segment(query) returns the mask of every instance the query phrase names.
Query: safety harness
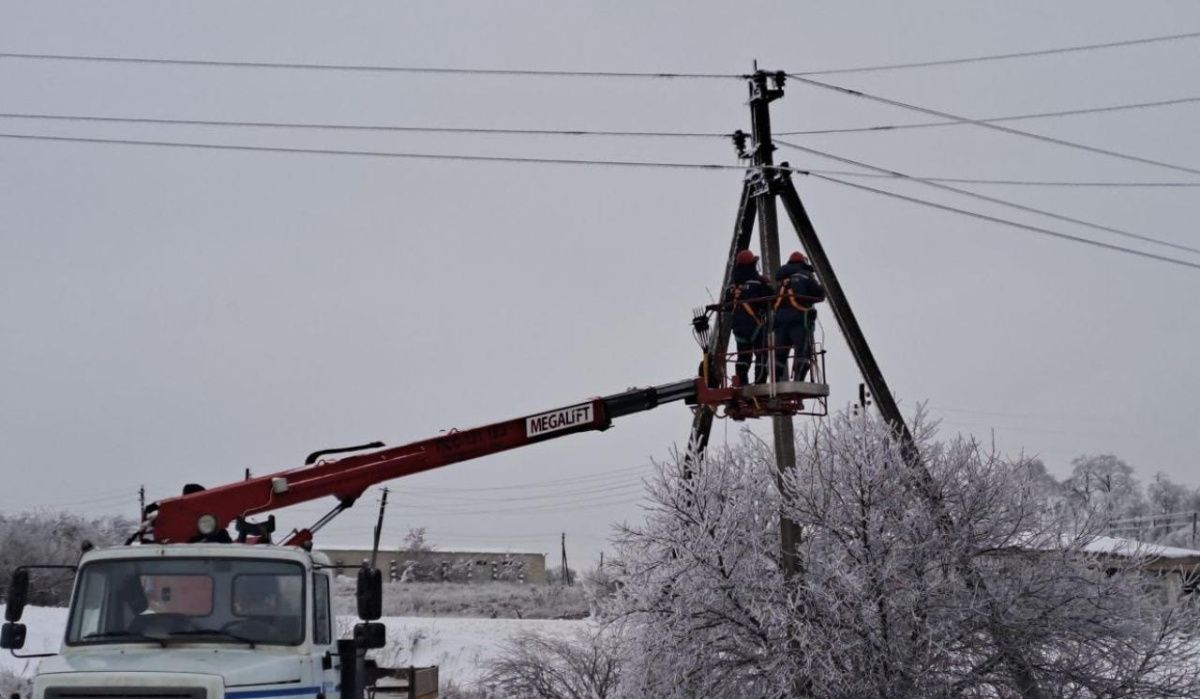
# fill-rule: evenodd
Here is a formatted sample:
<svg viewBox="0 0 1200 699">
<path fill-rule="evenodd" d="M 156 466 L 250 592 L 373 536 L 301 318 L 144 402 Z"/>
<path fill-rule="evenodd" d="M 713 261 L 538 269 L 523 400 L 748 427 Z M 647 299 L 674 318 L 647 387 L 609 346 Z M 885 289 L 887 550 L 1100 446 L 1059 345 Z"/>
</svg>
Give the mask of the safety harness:
<svg viewBox="0 0 1200 699">
<path fill-rule="evenodd" d="M 799 311 L 806 313 L 811 310 L 811 306 L 805 306 L 798 301 L 795 294 L 789 287 L 794 275 L 784 280 L 781 286 L 773 306 L 773 311 L 778 311 L 786 299 L 790 306 Z"/>
<path fill-rule="evenodd" d="M 748 302 L 740 300 L 745 286 L 745 282 L 734 285 L 732 303 L 733 307 L 739 307 L 747 313 L 754 321 L 756 325 L 761 327 L 766 320 L 760 317 L 755 311 L 752 305 Z"/>
</svg>

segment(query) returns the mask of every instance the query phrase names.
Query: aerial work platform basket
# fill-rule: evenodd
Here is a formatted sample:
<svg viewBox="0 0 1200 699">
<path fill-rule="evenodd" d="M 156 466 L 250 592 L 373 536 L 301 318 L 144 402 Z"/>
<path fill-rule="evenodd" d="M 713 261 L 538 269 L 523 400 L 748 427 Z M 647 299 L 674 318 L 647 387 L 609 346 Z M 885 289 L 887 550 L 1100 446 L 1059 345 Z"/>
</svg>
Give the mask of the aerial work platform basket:
<svg viewBox="0 0 1200 699">
<path fill-rule="evenodd" d="M 794 357 L 782 371 L 776 361 L 778 347 L 771 345 L 749 352 L 727 352 L 716 375 L 702 375 L 697 383 L 697 404 L 711 406 L 716 412 L 716 416 L 742 420 L 761 417 L 801 415 L 824 416 L 828 414 L 827 403 L 829 387 L 825 380 L 825 352 L 820 343 L 814 343 L 803 380 L 792 380 L 786 369 L 794 366 Z M 742 386 L 735 376 L 738 360 L 756 354 L 766 358 L 767 370 L 758 382 L 752 370 L 749 383 Z"/>
</svg>

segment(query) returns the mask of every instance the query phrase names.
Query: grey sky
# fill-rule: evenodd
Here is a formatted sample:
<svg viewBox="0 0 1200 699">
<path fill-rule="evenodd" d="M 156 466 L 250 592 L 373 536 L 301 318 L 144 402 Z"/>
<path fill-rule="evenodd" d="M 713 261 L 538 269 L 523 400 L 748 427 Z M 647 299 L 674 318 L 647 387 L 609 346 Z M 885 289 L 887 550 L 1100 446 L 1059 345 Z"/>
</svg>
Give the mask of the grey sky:
<svg viewBox="0 0 1200 699">
<path fill-rule="evenodd" d="M 156 500 L 189 481 L 213 484 L 298 464 L 313 449 L 379 439 L 396 444 L 623 389 L 687 377 L 699 358 L 686 326 L 690 311 L 718 283 L 740 186 L 740 173 L 406 161 L 0 140 L 0 444 L 6 460 L 3 509 L 74 503 L 84 512 L 132 512 L 139 483 Z M 1066 243 L 801 177 L 797 183 L 889 381 L 907 407 L 926 399 L 948 431 L 995 432 L 999 447 L 1040 454 L 1059 476 L 1080 453 L 1115 452 L 1148 477 L 1159 470 L 1195 486 L 1200 272 Z M 0 51 L 423 66 L 739 73 L 752 65 L 798 71 L 1049 48 L 1200 30 L 1200 7 L 1193 2 L 1089 3 L 440 3 L 333 5 L 310 3 L 0 3 Z M 434 76 L 0 60 L 0 111 L 178 118 L 517 128 L 701 131 L 748 130 L 744 85 L 737 81 L 656 81 Z M 566 530 L 577 564 L 589 564 L 613 520 L 637 517 L 635 484 L 648 461 L 685 436 L 690 415 L 674 405 L 623 420 L 608 433 L 575 437 L 399 481 L 387 528 L 396 541 L 407 526 L 428 525 L 437 544 L 556 551 L 557 533 Z M 837 76 L 832 82 L 972 118 L 1199 96 L 1200 39 L 992 63 Z M 0 132 L 444 153 L 736 163 L 728 141 L 381 134 L 0 120 Z M 792 137 L 808 146 L 915 174 L 1032 179 L 1200 180 L 1197 176 L 1092 155 L 965 126 L 886 133 Z M 1196 190 L 979 187 L 979 192 L 1195 246 L 1200 205 Z M 1200 168 L 1200 105 L 1013 123 L 1016 128 Z M 772 114 L 778 130 L 928 121 L 921 116 L 792 83 Z M 921 188 L 868 181 L 870 185 L 1120 244 L 1118 238 Z M 834 406 L 851 400 L 859 380 L 828 313 L 824 314 Z M 523 515 L 495 514 L 513 492 L 466 489 L 560 480 Z M 369 496 L 325 537 L 340 544 L 364 541 L 375 511 Z M 784 149 L 776 156 L 800 167 L 846 168 Z M 734 437 L 738 425 L 718 424 L 714 442 Z M 561 483 L 617 469 L 606 479 Z M 325 505 L 303 507 L 303 523 Z"/>
</svg>

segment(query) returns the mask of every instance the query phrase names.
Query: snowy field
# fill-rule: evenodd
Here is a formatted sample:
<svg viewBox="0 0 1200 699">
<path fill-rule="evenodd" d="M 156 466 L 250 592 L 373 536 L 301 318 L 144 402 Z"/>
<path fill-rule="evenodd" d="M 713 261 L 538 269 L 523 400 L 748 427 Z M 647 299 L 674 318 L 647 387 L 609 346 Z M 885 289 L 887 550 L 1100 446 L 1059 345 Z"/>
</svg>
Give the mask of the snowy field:
<svg viewBox="0 0 1200 699">
<path fill-rule="evenodd" d="M 566 637 L 578 630 L 587 628 L 590 622 L 583 620 L 539 620 L 432 617 L 384 617 L 388 627 L 389 646 L 378 652 L 380 661 L 388 664 L 425 666 L 439 665 L 441 682 L 452 681 L 461 686 L 469 684 L 480 678 L 485 664 L 494 657 L 507 638 L 521 632 L 530 631 L 547 636 Z M 64 633 L 67 609 L 27 607 L 22 620 L 28 626 L 28 637 L 24 653 L 49 652 L 58 650 Z M 36 670 L 37 660 L 20 660 L 6 653 L 0 655 L 0 669 L 6 669 L 24 677 L 31 677 Z M 355 622 L 356 618 L 343 616 L 338 618 L 339 632 L 345 633 Z"/>
</svg>

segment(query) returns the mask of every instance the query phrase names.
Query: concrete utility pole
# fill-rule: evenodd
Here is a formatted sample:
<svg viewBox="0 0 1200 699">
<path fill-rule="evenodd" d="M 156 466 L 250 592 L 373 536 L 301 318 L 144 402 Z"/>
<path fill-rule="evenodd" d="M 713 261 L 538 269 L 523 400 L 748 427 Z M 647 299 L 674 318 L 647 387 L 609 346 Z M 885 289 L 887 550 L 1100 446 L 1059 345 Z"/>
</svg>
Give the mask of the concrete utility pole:
<svg viewBox="0 0 1200 699">
<path fill-rule="evenodd" d="M 749 82 L 752 135 L 751 163 L 757 170 L 751 185 L 751 194 L 755 197 L 760 244 L 762 273 L 769 278 L 780 265 L 780 251 L 775 197 L 777 193 L 771 185 L 771 169 L 774 164 L 769 104 L 783 95 L 781 75 L 775 75 L 775 88 L 769 87 L 767 73 L 757 70 Z M 796 468 L 793 416 L 786 415 L 772 417 L 778 483 L 782 493 L 784 487 L 783 474 Z M 781 553 L 785 574 L 792 575 L 798 572 L 800 563 L 797 553 L 801 531 L 795 522 L 781 518 Z M 768 328 L 773 328 L 774 312 L 769 313 Z M 774 356 L 769 356 L 768 361 L 774 363 Z M 768 344 L 772 344 L 773 338 L 768 338 Z M 785 378 L 776 376 L 775 381 Z"/>
<path fill-rule="evenodd" d="M 560 572 L 562 580 L 562 584 L 565 586 L 571 586 L 570 572 L 568 564 L 567 553 L 565 542 L 565 532 L 563 532 L 561 536 L 561 568 Z"/>
<path fill-rule="evenodd" d="M 379 509 L 377 522 L 373 534 L 373 547 L 370 562 L 370 566 L 373 570 L 376 566 L 377 556 L 380 542 L 382 529 L 389 490 L 385 486 L 382 490 L 382 496 Z"/>
</svg>

